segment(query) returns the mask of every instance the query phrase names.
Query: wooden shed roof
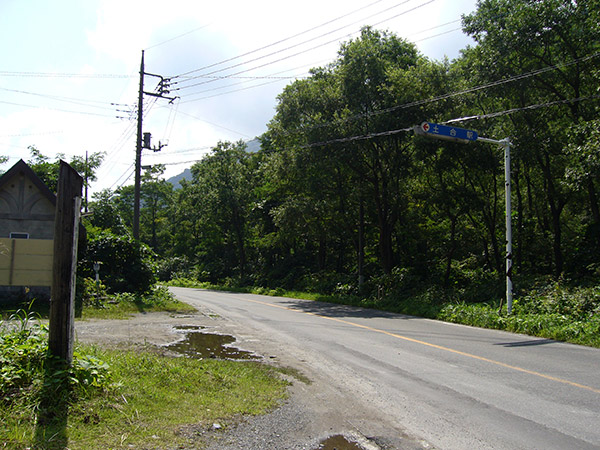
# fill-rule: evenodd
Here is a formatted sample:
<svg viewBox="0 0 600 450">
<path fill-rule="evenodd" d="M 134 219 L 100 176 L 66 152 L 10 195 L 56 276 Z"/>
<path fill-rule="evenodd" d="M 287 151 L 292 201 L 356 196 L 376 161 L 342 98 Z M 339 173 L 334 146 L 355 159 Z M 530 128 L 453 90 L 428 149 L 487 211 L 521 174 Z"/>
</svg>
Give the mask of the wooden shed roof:
<svg viewBox="0 0 600 450">
<path fill-rule="evenodd" d="M 0 190 L 16 175 L 21 174 L 25 175 L 54 206 L 56 205 L 56 196 L 47 186 L 35 173 L 28 164 L 21 159 L 5 173 L 0 176 Z"/>
</svg>

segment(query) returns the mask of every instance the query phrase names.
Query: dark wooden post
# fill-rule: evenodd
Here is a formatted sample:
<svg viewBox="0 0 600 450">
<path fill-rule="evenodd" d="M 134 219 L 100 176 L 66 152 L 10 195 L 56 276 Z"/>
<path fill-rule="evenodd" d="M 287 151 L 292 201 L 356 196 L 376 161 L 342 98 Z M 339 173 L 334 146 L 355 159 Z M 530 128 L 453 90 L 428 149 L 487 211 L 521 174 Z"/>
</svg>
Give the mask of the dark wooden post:
<svg viewBox="0 0 600 450">
<path fill-rule="evenodd" d="M 74 328 L 74 310 L 75 280 L 77 257 L 77 248 L 83 179 L 73 168 L 63 161 L 60 161 L 60 168 L 55 217 L 54 240 L 53 273 L 49 322 L 49 350 L 52 356 L 58 357 L 70 366 L 73 354 Z"/>
</svg>

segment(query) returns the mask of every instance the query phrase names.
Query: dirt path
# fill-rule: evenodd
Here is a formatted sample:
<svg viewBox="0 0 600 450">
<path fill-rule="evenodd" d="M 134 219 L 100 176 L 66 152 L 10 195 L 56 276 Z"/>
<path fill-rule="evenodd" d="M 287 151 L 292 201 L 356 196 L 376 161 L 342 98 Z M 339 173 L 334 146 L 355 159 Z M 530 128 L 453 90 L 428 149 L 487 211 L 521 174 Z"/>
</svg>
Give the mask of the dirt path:
<svg viewBox="0 0 600 450">
<path fill-rule="evenodd" d="M 112 345 L 154 345 L 161 346 L 173 343 L 186 337 L 177 327 L 205 327 L 207 332 L 232 335 L 236 338 L 235 346 L 261 355 L 265 363 L 294 368 L 310 379 L 309 384 L 295 379 L 290 388 L 290 398 L 273 412 L 263 416 L 247 418 L 211 431 L 190 429 L 190 434 L 197 434 L 208 444 L 208 448 L 216 450 L 239 449 L 255 450 L 274 449 L 309 450 L 321 448 L 320 443 L 332 436 L 343 436 L 352 444 L 344 443 L 326 448 L 349 449 L 402 449 L 413 450 L 431 448 L 426 444 L 408 436 L 398 436 L 392 440 L 383 428 L 378 436 L 363 436 L 356 425 L 349 421 L 347 412 L 356 408 L 356 400 L 348 397 L 331 380 L 325 379 L 317 373 L 306 373 L 306 365 L 290 356 L 274 343 L 260 339 L 238 324 L 225 320 L 206 309 L 190 314 L 149 313 L 136 315 L 128 320 L 88 320 L 75 322 L 76 337 L 80 342 Z"/>
</svg>

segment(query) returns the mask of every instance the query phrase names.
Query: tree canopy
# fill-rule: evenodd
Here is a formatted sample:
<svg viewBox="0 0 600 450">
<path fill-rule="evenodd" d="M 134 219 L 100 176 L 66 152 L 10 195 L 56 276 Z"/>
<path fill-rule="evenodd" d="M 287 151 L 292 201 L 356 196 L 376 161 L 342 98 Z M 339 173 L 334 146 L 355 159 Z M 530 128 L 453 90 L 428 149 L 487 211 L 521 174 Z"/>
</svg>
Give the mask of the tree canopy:
<svg viewBox="0 0 600 450">
<path fill-rule="evenodd" d="M 499 148 L 482 142 L 467 144 L 433 140 L 414 135 L 412 127 L 426 120 L 478 130 L 479 135 L 496 139 L 509 138 L 513 144 L 514 270 L 517 277 L 594 277 L 600 269 L 599 137 L 600 34 L 598 1 L 481 0 L 475 12 L 463 18 L 463 30 L 476 40 L 455 61 L 432 61 L 421 54 L 414 45 L 389 32 L 367 27 L 340 47 L 337 58 L 326 66 L 312 69 L 308 78 L 291 82 L 279 95 L 275 114 L 261 138 L 261 151 L 248 153 L 243 142 L 221 142 L 192 168 L 193 178 L 176 190 L 166 185 L 159 170 L 147 174 L 142 189 L 142 239 L 166 261 L 175 261 L 165 276 L 186 275 L 213 282 L 232 278 L 259 285 L 324 291 L 369 292 L 374 296 L 383 289 L 406 293 L 418 285 L 481 300 L 501 295 L 504 266 L 504 192 L 503 159 Z M 110 198 L 99 198 L 105 210 L 118 212 L 122 221 L 102 219 L 107 227 L 130 226 L 131 192 L 122 187 Z"/>
</svg>

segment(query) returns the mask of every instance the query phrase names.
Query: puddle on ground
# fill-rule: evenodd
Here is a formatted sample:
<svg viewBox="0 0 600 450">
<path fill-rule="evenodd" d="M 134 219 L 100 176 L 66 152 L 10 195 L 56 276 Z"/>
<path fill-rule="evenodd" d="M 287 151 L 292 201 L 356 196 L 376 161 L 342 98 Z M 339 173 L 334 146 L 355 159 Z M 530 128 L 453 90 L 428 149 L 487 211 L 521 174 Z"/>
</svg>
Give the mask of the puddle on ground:
<svg viewBox="0 0 600 450">
<path fill-rule="evenodd" d="M 321 442 L 315 450 L 363 450 L 363 448 L 356 443 L 350 441 L 342 435 L 335 435 Z"/>
<path fill-rule="evenodd" d="M 259 355 L 228 345 L 235 342 L 234 336 L 202 332 L 199 330 L 205 327 L 189 326 L 182 326 L 174 328 L 179 331 L 183 331 L 187 334 L 183 340 L 166 346 L 167 349 L 174 352 L 188 357 L 200 359 L 208 358 L 217 359 L 242 360 L 255 359 L 260 359 Z"/>
</svg>

